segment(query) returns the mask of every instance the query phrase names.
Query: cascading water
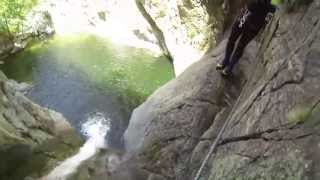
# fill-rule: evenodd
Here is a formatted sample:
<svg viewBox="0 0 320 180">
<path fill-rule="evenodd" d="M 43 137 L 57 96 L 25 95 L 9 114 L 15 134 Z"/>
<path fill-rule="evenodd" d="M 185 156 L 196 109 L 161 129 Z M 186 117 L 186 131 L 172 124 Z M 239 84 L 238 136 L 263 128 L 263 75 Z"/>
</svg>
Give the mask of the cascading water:
<svg viewBox="0 0 320 180">
<path fill-rule="evenodd" d="M 82 124 L 81 132 L 88 138 L 84 145 L 81 148 L 77 154 L 67 159 L 58 166 L 51 172 L 47 176 L 42 178 L 42 180 L 63 180 L 68 178 L 71 174 L 75 172 L 82 162 L 90 158 L 96 154 L 99 149 L 107 148 L 106 140 L 108 133 L 110 129 L 110 119 L 105 116 L 104 114 L 100 113 L 95 113 L 90 115 L 86 122 Z"/>
<path fill-rule="evenodd" d="M 133 107 L 138 105 L 145 97 L 174 76 L 168 59 L 158 58 L 143 50 L 130 47 L 119 46 L 94 36 L 82 35 L 75 35 L 71 37 L 65 36 L 61 37 L 57 36 L 45 44 L 37 44 L 11 58 L 5 65 L 0 68 L 11 78 L 21 82 L 32 82 L 33 86 L 28 93 L 28 97 L 39 104 L 62 113 L 77 130 L 81 134 L 88 139 L 87 141 L 76 156 L 74 156 L 65 161 L 47 176 L 44 178 L 59 179 L 64 179 L 74 172 L 86 165 L 87 159 L 89 161 L 97 157 L 102 152 L 97 149 L 109 147 L 111 151 L 115 150 L 118 152 L 122 151 L 123 145 L 121 139 L 122 134 L 127 125 L 130 114 Z M 108 154 L 106 158 L 101 157 L 101 161 L 108 160 L 108 167 L 113 167 L 118 164 Z M 105 166 L 97 165 L 97 167 L 102 167 L 101 171 L 106 171 Z M 117 153 L 111 153 L 115 157 L 117 160 Z M 107 168 L 111 170 L 114 168 Z"/>
</svg>

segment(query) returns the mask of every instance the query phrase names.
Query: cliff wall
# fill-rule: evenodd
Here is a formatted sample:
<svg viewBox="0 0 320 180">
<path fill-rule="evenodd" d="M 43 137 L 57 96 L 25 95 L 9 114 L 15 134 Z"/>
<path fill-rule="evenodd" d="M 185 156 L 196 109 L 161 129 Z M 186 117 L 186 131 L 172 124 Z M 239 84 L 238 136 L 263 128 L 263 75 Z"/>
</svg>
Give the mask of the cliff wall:
<svg viewBox="0 0 320 180">
<path fill-rule="evenodd" d="M 156 175 L 166 179 L 190 179 L 194 176 L 212 143 L 225 121 L 229 120 L 230 124 L 223 136 L 215 156 L 211 158 L 203 176 L 210 179 L 320 179 L 320 168 L 319 161 L 320 156 L 319 135 L 320 121 L 319 117 L 320 101 L 320 0 L 315 0 L 310 4 L 301 6 L 293 12 L 278 11 L 272 22 L 259 37 L 247 47 L 246 52 L 236 69 L 234 76 L 228 79 L 223 79 L 215 69 L 216 62 L 221 61 L 224 56 L 224 51 L 226 40 L 222 40 L 218 45 L 198 62 L 191 66 L 181 75 L 158 90 L 144 103 L 134 111 L 128 128 L 125 134 L 125 141 L 128 149 L 132 154 L 132 158 L 137 160 L 142 168 L 152 174 L 149 179 Z"/>
</svg>

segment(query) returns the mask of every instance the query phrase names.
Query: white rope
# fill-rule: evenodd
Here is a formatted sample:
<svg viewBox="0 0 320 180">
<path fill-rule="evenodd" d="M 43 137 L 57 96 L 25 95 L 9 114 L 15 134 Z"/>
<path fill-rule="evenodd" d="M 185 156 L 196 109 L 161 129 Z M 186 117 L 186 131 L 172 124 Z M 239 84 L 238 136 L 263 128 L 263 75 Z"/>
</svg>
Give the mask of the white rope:
<svg viewBox="0 0 320 180">
<path fill-rule="evenodd" d="M 208 162 L 211 156 L 214 152 L 218 146 L 219 144 L 219 142 L 222 137 L 223 132 L 224 132 L 232 118 L 232 115 L 235 109 L 233 108 L 232 109 L 227 119 L 222 128 L 221 128 L 219 133 L 214 142 L 211 146 L 206 156 L 201 165 L 201 166 L 198 171 L 194 179 L 195 180 L 199 180 L 201 176 L 202 172 L 204 168 Z M 233 107 L 235 107 L 237 107 L 243 94 L 241 93 Z M 228 105 L 230 106 L 229 103 Z"/>
<path fill-rule="evenodd" d="M 201 176 L 201 174 L 204 168 L 214 151 L 215 151 L 222 136 L 222 135 L 229 123 L 230 119 L 227 119 L 219 133 L 214 142 L 211 146 L 209 151 L 207 155 L 202 163 L 201 167 L 200 168 L 197 173 L 196 178 L 195 176 L 194 180 L 199 180 Z"/>
</svg>

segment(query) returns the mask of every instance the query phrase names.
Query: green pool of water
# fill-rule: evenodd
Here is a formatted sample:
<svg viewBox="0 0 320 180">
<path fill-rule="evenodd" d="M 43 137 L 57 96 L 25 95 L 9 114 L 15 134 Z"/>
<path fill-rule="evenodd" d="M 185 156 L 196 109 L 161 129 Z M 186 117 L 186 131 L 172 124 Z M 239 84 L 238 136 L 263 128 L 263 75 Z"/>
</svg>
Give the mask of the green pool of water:
<svg viewBox="0 0 320 180">
<path fill-rule="evenodd" d="M 108 40 L 85 34 L 78 34 L 70 36 L 57 36 L 45 43 L 39 43 L 32 46 L 23 52 L 8 59 L 2 69 L 8 77 L 21 81 L 28 82 L 33 82 L 37 75 L 42 75 L 35 72 L 40 70 L 39 63 L 53 63 L 62 67 L 68 67 L 77 68 L 79 72 L 86 75 L 87 78 L 101 89 L 112 89 L 119 94 L 128 97 L 131 105 L 134 106 L 140 103 L 156 89 L 174 77 L 173 67 L 165 56 L 157 57 L 147 50 L 115 44 Z"/>
</svg>

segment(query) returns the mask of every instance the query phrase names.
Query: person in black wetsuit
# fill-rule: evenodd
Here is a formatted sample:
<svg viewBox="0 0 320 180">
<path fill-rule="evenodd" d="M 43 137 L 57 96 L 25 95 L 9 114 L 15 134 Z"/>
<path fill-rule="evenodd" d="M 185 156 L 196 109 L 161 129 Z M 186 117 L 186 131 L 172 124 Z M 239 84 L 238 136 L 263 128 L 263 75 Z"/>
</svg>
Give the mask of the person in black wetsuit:
<svg viewBox="0 0 320 180">
<path fill-rule="evenodd" d="M 247 6 L 243 9 L 233 25 L 230 37 L 229 37 L 226 49 L 225 56 L 224 60 L 216 66 L 217 70 L 223 70 L 221 75 L 227 76 L 231 74 L 234 66 L 239 60 L 243 54 L 244 50 L 247 45 L 259 32 L 265 25 L 269 23 L 273 16 L 273 14 L 276 10 L 276 6 L 272 4 L 271 0 L 249 0 Z M 240 37 L 240 39 L 236 47 L 235 46 L 236 42 Z"/>
</svg>

